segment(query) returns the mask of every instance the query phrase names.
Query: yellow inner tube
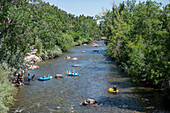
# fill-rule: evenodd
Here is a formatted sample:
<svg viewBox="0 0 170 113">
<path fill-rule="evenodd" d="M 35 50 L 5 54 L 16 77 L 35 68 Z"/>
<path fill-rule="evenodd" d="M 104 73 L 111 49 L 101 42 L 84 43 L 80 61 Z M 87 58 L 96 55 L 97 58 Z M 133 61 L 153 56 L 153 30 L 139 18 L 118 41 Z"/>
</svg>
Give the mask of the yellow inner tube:
<svg viewBox="0 0 170 113">
<path fill-rule="evenodd" d="M 50 76 L 50 79 L 52 79 L 52 76 Z"/>
<path fill-rule="evenodd" d="M 115 91 L 113 88 L 109 88 L 109 90 L 107 91 L 114 93 L 118 93 L 118 90 Z"/>
<path fill-rule="evenodd" d="M 70 59 L 72 57 L 66 57 L 66 59 Z"/>
</svg>

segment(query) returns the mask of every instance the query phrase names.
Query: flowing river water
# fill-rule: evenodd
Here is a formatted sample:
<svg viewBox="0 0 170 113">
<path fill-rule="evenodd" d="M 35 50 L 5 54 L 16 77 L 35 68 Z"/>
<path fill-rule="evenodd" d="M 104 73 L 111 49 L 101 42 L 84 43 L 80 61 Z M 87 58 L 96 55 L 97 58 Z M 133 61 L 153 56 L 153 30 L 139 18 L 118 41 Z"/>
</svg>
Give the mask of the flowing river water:
<svg viewBox="0 0 170 113">
<path fill-rule="evenodd" d="M 18 112 L 27 113 L 59 113 L 57 112 L 66 113 L 122 113 L 145 112 L 157 112 L 162 111 L 159 109 L 163 109 L 163 101 L 160 102 L 158 92 L 151 88 L 146 88 L 137 86 L 131 82 L 130 83 L 130 78 L 126 76 L 116 64 L 116 63 L 108 59 L 105 52 L 106 47 L 100 42 L 98 48 L 90 45 L 75 47 L 68 52 L 59 57 L 55 59 L 44 61 L 38 64 L 41 68 L 33 70 L 27 70 L 25 77 L 29 72 L 31 75 L 36 74 L 35 80 L 29 83 L 25 82 L 25 85 L 19 88 L 18 94 L 16 96 L 17 100 L 11 108 L 10 113 Z M 81 106 L 82 101 L 88 98 L 92 98 L 98 101 L 100 105 L 95 107 L 93 106 Z M 38 81 L 38 78 L 42 76 L 49 74 L 53 76 L 53 79 L 48 81 Z M 79 77 L 72 77 L 65 75 L 68 70 L 72 71 L 74 70 L 79 72 Z M 114 85 L 118 86 L 119 93 L 115 94 L 109 93 L 108 89 Z M 54 74 L 61 74 L 65 77 L 58 79 L 54 78 Z M 70 59 L 66 59 L 66 56 L 75 57 L 79 59 L 75 61 Z M 73 67 L 71 66 L 78 63 L 79 67 Z M 86 53 L 82 53 L 83 50 Z"/>
</svg>

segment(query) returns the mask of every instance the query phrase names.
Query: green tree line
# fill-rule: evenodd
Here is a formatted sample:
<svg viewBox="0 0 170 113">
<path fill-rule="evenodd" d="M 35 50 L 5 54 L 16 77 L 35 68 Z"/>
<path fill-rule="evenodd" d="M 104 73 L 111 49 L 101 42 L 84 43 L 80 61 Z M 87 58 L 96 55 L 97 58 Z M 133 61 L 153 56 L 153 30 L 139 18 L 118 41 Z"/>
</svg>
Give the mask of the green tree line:
<svg viewBox="0 0 170 113">
<path fill-rule="evenodd" d="M 139 2 L 137 5 L 135 0 L 129 1 L 129 0 L 122 3 L 118 6 L 113 6 L 112 11 L 108 11 L 104 14 L 100 16 L 95 16 L 99 19 L 103 19 L 100 23 L 100 27 L 102 34 L 108 36 L 105 42 L 107 45 L 107 54 L 119 64 L 121 65 L 122 69 L 126 72 L 131 76 L 133 81 L 137 83 L 143 82 L 149 85 L 155 86 L 161 88 L 169 88 L 170 74 L 170 4 L 165 5 L 167 6 L 162 6 L 162 4 L 151 1 L 143 2 Z"/>
<path fill-rule="evenodd" d="M 1 0 L 0 3 L 0 66 L 0 109 L 3 113 L 8 111 L 8 106 L 13 100 L 11 95 L 14 89 L 9 79 L 7 79 L 9 74 L 13 73 L 17 71 L 24 70 L 26 67 L 26 63 L 24 60 L 24 58 L 30 50 L 34 49 L 38 49 L 36 55 L 42 57 L 43 59 L 54 58 L 58 56 L 63 52 L 67 51 L 67 50 L 75 45 L 80 45 L 85 42 L 89 42 L 100 37 L 100 29 L 99 29 L 96 21 L 93 17 L 87 16 L 82 15 L 78 16 L 73 15 L 66 12 L 53 5 L 51 5 L 40 0 Z"/>
</svg>

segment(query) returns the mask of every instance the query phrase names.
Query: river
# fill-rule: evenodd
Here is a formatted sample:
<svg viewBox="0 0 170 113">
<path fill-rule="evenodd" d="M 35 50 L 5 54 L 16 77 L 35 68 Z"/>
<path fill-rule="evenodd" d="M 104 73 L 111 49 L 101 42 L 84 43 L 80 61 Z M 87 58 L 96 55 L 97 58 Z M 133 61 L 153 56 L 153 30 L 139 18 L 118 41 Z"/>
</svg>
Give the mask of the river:
<svg viewBox="0 0 170 113">
<path fill-rule="evenodd" d="M 55 59 L 49 60 L 44 61 L 38 64 L 41 68 L 33 70 L 29 70 L 26 72 L 26 76 L 29 72 L 31 75 L 36 74 L 35 80 L 28 83 L 26 82 L 24 86 L 20 87 L 18 93 L 15 98 L 18 99 L 11 108 L 10 113 L 21 111 L 24 113 L 59 113 L 57 112 L 66 113 L 121 113 L 144 112 L 157 112 L 161 111 L 163 103 L 160 102 L 158 93 L 152 88 L 141 87 L 137 86 L 131 82 L 129 77 L 122 73 L 120 67 L 117 66 L 116 63 L 107 58 L 105 51 L 106 47 L 100 42 L 98 48 L 90 45 L 75 47 L 69 50 L 69 52 L 65 53 L 61 56 Z M 88 98 L 92 98 L 98 101 L 100 105 L 96 107 L 88 106 L 81 106 L 82 101 Z M 54 78 L 48 81 L 38 81 L 38 78 L 42 76 L 49 74 L 53 76 L 56 74 L 61 74 L 65 77 L 58 79 Z M 72 71 L 74 70 L 79 72 L 79 77 L 72 77 L 65 75 L 68 70 Z M 108 89 L 114 85 L 118 86 L 119 93 L 115 94 L 109 93 Z M 75 57 L 79 59 L 75 61 L 70 59 L 66 59 L 66 56 Z M 73 67 L 71 66 L 78 63 L 79 67 Z M 95 53 L 94 50 L 98 50 Z M 83 50 L 86 53 L 82 53 Z"/>
</svg>

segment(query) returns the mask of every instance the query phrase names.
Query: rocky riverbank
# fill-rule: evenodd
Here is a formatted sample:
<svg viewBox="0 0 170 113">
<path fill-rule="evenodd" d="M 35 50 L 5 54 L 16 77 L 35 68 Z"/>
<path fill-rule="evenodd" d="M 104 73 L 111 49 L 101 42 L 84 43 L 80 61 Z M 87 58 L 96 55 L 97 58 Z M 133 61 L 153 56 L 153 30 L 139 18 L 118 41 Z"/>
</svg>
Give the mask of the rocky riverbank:
<svg viewBox="0 0 170 113">
<path fill-rule="evenodd" d="M 42 58 L 39 56 L 40 57 L 36 56 L 37 49 L 35 49 L 33 50 L 28 53 L 27 52 L 28 56 L 27 56 L 23 59 L 28 63 L 27 66 L 28 68 L 26 70 L 36 69 L 40 67 L 36 65 L 36 63 L 42 61 Z"/>
</svg>

